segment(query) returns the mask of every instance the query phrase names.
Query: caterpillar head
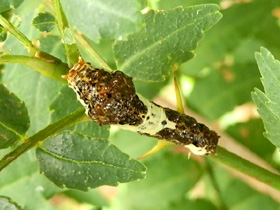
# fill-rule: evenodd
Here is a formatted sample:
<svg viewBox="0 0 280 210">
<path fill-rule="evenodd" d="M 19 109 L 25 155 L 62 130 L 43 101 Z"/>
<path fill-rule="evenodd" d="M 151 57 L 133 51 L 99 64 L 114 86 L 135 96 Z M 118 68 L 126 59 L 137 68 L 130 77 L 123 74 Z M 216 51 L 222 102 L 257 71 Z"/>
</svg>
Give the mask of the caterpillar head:
<svg viewBox="0 0 280 210">
<path fill-rule="evenodd" d="M 207 132 L 203 134 L 205 135 L 203 136 L 196 136 L 194 141 L 190 144 L 185 145 L 185 147 L 189 149 L 193 154 L 198 155 L 207 155 L 213 153 L 215 153 L 218 142 L 219 137 L 214 131 L 207 129 Z"/>
</svg>

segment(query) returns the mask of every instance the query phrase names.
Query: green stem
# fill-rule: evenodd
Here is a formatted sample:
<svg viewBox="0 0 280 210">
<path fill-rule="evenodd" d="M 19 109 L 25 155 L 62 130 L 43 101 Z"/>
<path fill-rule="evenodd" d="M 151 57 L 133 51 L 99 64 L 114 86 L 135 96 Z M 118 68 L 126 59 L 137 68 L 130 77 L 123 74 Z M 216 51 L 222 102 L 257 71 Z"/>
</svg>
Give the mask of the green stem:
<svg viewBox="0 0 280 210">
<path fill-rule="evenodd" d="M 0 25 L 6 29 L 26 47 L 30 56 L 33 57 L 36 55 L 37 50 L 36 48 L 28 38 L 15 27 L 7 20 L 1 15 L 0 16 Z"/>
<path fill-rule="evenodd" d="M 265 169 L 259 166 L 258 166 L 251 162 L 236 155 L 236 154 L 232 153 L 221 147 L 217 147 L 217 154 L 215 155 L 211 155 L 208 157 L 219 162 L 231 168 L 233 168 L 262 182 L 265 183 L 274 188 L 280 190 L 280 176 Z"/>
<path fill-rule="evenodd" d="M 209 175 L 211 183 L 213 187 L 216 192 L 219 206 L 219 208 L 217 209 L 222 210 L 226 210 L 228 209 L 226 205 L 223 200 L 224 200 L 220 189 L 218 183 L 214 174 L 213 168 L 211 163 L 210 163 L 209 159 L 205 158 L 206 168 L 207 171 Z"/>
<path fill-rule="evenodd" d="M 5 62 L 12 63 L 17 63 L 25 65 L 31 67 L 45 76 L 59 81 L 63 83 L 68 84 L 67 83 L 66 79 L 62 78 L 61 76 L 68 73 L 69 69 L 67 65 L 61 62 L 58 62 L 54 63 L 48 62 L 39 58 L 32 57 L 20 55 L 2 55 L 4 56 L 0 56 L 0 63 L 7 63 Z"/>
<path fill-rule="evenodd" d="M 24 143 L 20 145 L 12 151 L 4 156 L 0 162 L 0 171 L 3 169 L 20 156 L 32 148 L 41 141 L 54 134 L 60 130 L 68 127 L 78 122 L 86 121 L 89 118 L 83 113 L 85 113 L 84 109 L 79 109 L 73 113 L 49 125 L 29 138 L 25 139 L 25 143 Z"/>
<path fill-rule="evenodd" d="M 149 0 L 146 2 L 148 3 L 148 7 L 149 9 L 160 10 L 159 3 L 159 1 Z"/>
<path fill-rule="evenodd" d="M 113 71 L 112 70 L 110 67 L 102 58 L 92 47 L 83 36 L 83 35 L 76 31 L 74 31 L 74 35 L 75 39 L 79 45 L 83 46 L 82 47 L 93 62 L 94 65 L 98 67 L 101 67 L 109 71 Z"/>
<path fill-rule="evenodd" d="M 76 45 L 71 43 L 72 44 L 68 44 L 65 40 L 66 40 L 66 36 L 65 31 L 68 27 L 69 30 L 69 27 L 68 22 L 63 11 L 59 0 L 52 0 L 53 5 L 54 7 L 55 15 L 59 30 L 62 38 L 62 42 L 63 42 L 65 47 L 66 55 L 68 59 L 68 63 L 69 67 L 73 66 L 74 64 L 78 62 L 79 52 L 79 51 Z"/>
<path fill-rule="evenodd" d="M 181 92 L 180 87 L 179 85 L 176 77 L 174 77 L 174 86 L 176 98 L 177 110 L 180 113 L 184 113 L 183 99 L 182 96 Z"/>
</svg>

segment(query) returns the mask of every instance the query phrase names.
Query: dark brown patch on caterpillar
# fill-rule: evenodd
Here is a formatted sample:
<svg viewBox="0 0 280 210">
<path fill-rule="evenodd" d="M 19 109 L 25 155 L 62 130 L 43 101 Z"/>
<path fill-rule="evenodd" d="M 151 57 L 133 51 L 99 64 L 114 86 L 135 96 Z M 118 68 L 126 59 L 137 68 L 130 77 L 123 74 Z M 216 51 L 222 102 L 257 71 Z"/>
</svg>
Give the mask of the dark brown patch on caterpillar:
<svg viewBox="0 0 280 210">
<path fill-rule="evenodd" d="M 197 147 L 205 148 L 209 153 L 214 153 L 218 142 L 219 136 L 213 131 L 203 124 L 199 123 L 193 118 L 189 116 L 170 109 L 168 108 L 164 108 L 166 115 L 168 119 L 176 124 L 176 129 L 165 128 L 156 134 L 160 138 L 163 136 L 170 138 L 165 140 L 173 141 L 174 143 L 178 144 L 184 145 L 193 144 Z"/>
<path fill-rule="evenodd" d="M 141 124 L 143 120 L 142 118 L 148 112 L 146 107 L 136 94 L 134 85 L 131 78 L 120 71 L 115 71 L 110 73 L 102 69 L 93 68 L 88 64 L 81 61 L 64 77 L 69 80 L 69 84 L 76 92 L 80 100 L 84 103 L 87 108 L 87 115 L 100 125 L 116 124 L 125 125 L 131 125 L 133 126 Z"/>
</svg>

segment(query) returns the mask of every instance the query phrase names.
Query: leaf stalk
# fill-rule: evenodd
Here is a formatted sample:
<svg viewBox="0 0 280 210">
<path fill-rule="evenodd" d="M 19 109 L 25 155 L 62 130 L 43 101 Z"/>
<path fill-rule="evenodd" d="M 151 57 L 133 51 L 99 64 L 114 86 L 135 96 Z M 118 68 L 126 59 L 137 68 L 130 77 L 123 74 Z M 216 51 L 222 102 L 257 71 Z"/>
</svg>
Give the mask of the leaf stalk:
<svg viewBox="0 0 280 210">
<path fill-rule="evenodd" d="M 26 152 L 32 148 L 41 141 L 45 140 L 48 137 L 63 129 L 73 125 L 79 122 L 86 121 L 88 120 L 88 118 L 85 114 L 85 113 L 84 109 L 79 109 L 73 113 L 64 117 L 57 121 L 49 125 L 32 136 L 25 139 L 25 143 L 22 144 L 17 147 L 12 151 L 4 156 L 0 161 L 0 172 L 12 162 L 18 158 L 18 157 Z"/>
<path fill-rule="evenodd" d="M 67 85 L 67 81 L 63 78 L 61 76 L 65 74 L 67 74 L 69 69 L 67 65 L 61 62 L 57 62 L 53 63 L 54 62 L 48 62 L 39 58 L 26 56 L 22 55 L 2 55 L 4 56 L 0 56 L 0 63 L 16 63 L 25 65 L 30 67 L 47 77 L 54 79 Z"/>
<path fill-rule="evenodd" d="M 28 51 L 28 52 L 31 57 L 34 57 L 36 55 L 37 49 L 27 37 L 22 33 L 11 23 L 1 15 L 0 16 L 0 25 L 6 29 L 17 39 L 25 46 Z"/>
<path fill-rule="evenodd" d="M 93 62 L 94 65 L 98 67 L 101 67 L 109 71 L 112 71 L 111 67 L 105 62 L 102 58 L 93 48 L 87 41 L 82 34 L 77 31 L 74 31 L 74 35 L 75 39 L 79 45 L 83 46 L 82 47 Z"/>
<path fill-rule="evenodd" d="M 268 185 L 278 190 L 280 190 L 280 176 L 261 167 L 235 154 L 230 152 L 224 148 L 218 146 L 217 149 L 217 154 L 215 155 L 211 155 L 208 157 L 223 164 L 238 171 L 242 172 L 242 173 L 250 176 Z"/>
<path fill-rule="evenodd" d="M 53 6 L 54 6 L 55 16 L 57 23 L 62 39 L 62 41 L 64 44 L 65 49 L 67 58 L 68 60 L 68 66 L 71 67 L 76 63 L 78 62 L 79 52 L 79 51 L 76 45 L 72 43 L 66 43 L 66 37 L 67 35 L 65 33 L 66 29 L 70 29 L 69 28 L 68 22 L 65 15 L 63 11 L 59 0 L 52 0 Z"/>
</svg>

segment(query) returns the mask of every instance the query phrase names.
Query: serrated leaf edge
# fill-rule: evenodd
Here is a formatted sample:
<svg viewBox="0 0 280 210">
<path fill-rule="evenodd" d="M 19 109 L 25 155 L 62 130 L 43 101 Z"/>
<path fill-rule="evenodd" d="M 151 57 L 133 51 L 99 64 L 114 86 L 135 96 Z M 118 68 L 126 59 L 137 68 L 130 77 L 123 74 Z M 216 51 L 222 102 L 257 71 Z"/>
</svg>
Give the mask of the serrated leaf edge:
<svg viewBox="0 0 280 210">
<path fill-rule="evenodd" d="M 28 111 L 25 105 L 24 101 L 21 100 L 13 93 L 1 83 L 0 82 L 0 86 L 3 86 L 4 90 L 6 90 L 8 92 L 9 96 L 11 96 L 17 98 L 19 101 L 19 103 L 23 104 L 27 111 L 28 119 L 28 126 L 27 126 L 28 128 L 22 135 L 18 133 L 18 132 L 13 129 L 12 130 L 9 126 L 8 128 L 7 125 L 1 122 L 0 121 L 0 125 L 1 125 L 8 130 L 12 132 L 21 139 L 24 138 L 24 137 L 30 126 L 30 119 L 28 113 Z"/>
<path fill-rule="evenodd" d="M 206 15 L 202 17 L 195 19 L 193 22 L 186 25 L 182 27 L 177 30 L 176 30 L 169 34 L 167 36 L 160 40 L 158 40 L 151 45 L 143 49 L 139 53 L 135 54 L 128 59 L 127 59 L 125 63 L 120 66 L 118 63 L 118 60 L 116 60 L 117 66 L 119 66 L 120 69 L 124 69 L 126 65 L 127 66 L 133 61 L 140 55 L 144 54 L 147 50 L 151 49 L 154 47 L 159 45 L 159 42 L 162 42 L 166 40 L 173 35 L 183 30 L 185 30 L 190 26 L 194 25 L 195 23 L 196 22 L 214 14 L 220 14 L 219 10 L 214 11 L 216 12 L 209 13 Z M 177 9 L 177 10 L 181 9 L 182 13 L 183 12 L 187 9 L 181 8 L 176 8 L 173 10 Z M 159 11 L 155 12 L 155 14 L 156 15 L 159 13 L 163 13 L 167 11 Z M 206 30 L 200 30 L 201 34 L 205 34 L 204 33 Z M 194 50 L 190 50 L 190 51 L 193 55 Z M 150 10 L 150 12 L 153 12 L 153 10 Z M 162 75 L 160 74 L 155 74 L 158 75 Z M 142 29 L 143 30 L 146 28 Z M 208 30 L 209 28 L 206 29 Z M 138 33 L 140 32 L 135 32 Z"/>
</svg>

